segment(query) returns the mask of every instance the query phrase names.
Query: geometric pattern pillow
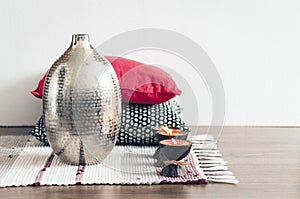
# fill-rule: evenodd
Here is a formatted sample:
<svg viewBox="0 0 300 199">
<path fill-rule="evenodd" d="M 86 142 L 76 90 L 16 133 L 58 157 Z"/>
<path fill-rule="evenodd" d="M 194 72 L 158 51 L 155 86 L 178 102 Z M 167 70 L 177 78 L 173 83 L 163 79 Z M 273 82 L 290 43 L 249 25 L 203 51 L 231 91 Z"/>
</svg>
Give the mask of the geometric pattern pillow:
<svg viewBox="0 0 300 199">
<path fill-rule="evenodd" d="M 176 97 L 166 102 L 159 104 L 155 104 L 151 105 L 147 104 L 132 104 L 122 103 L 122 110 L 120 130 L 119 135 L 117 140 L 117 144 L 122 145 L 158 145 L 158 144 L 155 138 L 156 129 L 160 126 L 168 126 L 178 128 L 185 132 L 189 132 L 189 129 L 181 119 L 181 113 L 182 109 L 181 105 L 177 102 Z M 39 140 L 47 145 L 49 145 L 45 131 L 44 120 L 44 116 L 41 116 L 40 120 L 36 124 L 32 130 L 29 133 L 35 136 Z"/>
<path fill-rule="evenodd" d="M 37 139 L 47 145 L 49 145 L 46 133 L 45 133 L 44 116 L 45 115 L 42 115 L 39 120 L 35 125 L 33 129 L 32 130 L 31 129 L 29 133 L 36 137 Z"/>
<path fill-rule="evenodd" d="M 156 141 L 155 136 L 158 126 L 168 126 L 178 128 L 186 132 L 190 131 L 182 120 L 180 114 L 181 108 L 179 104 L 176 104 L 176 101 L 172 100 L 164 103 L 152 105 L 140 104 L 122 104 L 122 112 L 120 132 L 117 144 L 140 145 L 157 145 L 158 143 Z"/>
</svg>

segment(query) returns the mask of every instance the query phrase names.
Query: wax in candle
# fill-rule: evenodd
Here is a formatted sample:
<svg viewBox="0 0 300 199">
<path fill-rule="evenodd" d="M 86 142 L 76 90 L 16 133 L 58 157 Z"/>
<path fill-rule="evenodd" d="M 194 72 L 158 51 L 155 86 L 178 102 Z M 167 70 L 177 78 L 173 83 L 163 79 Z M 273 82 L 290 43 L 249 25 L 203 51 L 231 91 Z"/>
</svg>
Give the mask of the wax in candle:
<svg viewBox="0 0 300 199">
<path fill-rule="evenodd" d="M 160 144 L 168 146 L 179 146 L 190 145 L 191 143 L 191 142 L 186 140 L 172 139 L 168 139 L 160 141 Z"/>
<path fill-rule="evenodd" d="M 160 142 L 162 140 L 173 138 L 177 139 L 186 140 L 189 133 L 181 131 L 180 129 L 169 127 L 161 126 L 163 127 L 160 127 L 155 135 L 157 142 Z"/>
</svg>

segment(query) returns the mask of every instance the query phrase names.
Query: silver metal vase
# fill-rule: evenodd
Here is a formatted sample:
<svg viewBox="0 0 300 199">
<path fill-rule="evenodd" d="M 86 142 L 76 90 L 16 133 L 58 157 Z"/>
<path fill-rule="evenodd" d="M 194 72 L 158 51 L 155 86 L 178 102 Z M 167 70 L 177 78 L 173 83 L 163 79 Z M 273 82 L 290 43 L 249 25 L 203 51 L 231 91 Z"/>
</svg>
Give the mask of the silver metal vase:
<svg viewBox="0 0 300 199">
<path fill-rule="evenodd" d="M 76 34 L 72 36 L 72 42 L 70 46 L 64 53 L 52 66 L 48 72 L 44 87 L 43 104 L 43 110 L 45 117 L 45 129 L 50 145 L 55 153 L 63 162 L 74 165 L 82 165 L 95 164 L 101 162 L 110 152 L 114 147 L 119 131 L 121 112 L 121 97 L 119 83 L 114 70 L 110 63 L 96 52 L 89 42 L 89 36 L 86 34 Z"/>
</svg>

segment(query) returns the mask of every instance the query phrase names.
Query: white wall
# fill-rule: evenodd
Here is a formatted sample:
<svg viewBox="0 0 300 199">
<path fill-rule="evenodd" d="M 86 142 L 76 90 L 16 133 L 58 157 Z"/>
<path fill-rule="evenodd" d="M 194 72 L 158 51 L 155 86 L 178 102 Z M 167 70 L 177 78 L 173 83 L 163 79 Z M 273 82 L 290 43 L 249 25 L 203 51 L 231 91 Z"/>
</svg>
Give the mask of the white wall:
<svg viewBox="0 0 300 199">
<path fill-rule="evenodd" d="M 132 0 L 124 1 L 108 0 L 64 1 L 54 0 L 50 1 L 30 0 L 25 1 L 9 0 L 0 0 L 0 22 L 1 26 L 0 37 L 1 45 L 0 52 L 1 56 L 0 91 L 0 125 L 33 125 L 42 112 L 41 101 L 31 96 L 28 92 L 35 88 L 38 81 L 42 75 L 63 52 L 69 46 L 71 33 L 89 33 L 92 41 L 95 46 L 115 35 L 134 29 L 145 27 L 166 28 L 183 34 L 195 41 L 204 49 L 214 62 L 221 76 L 225 90 L 226 100 L 226 125 L 300 125 L 300 35 L 300 1 L 282 0 L 228 0 L 224 1 L 210 0 L 194 0 L 190 1 L 170 0 L 165 1 L 157 0 Z M 178 66 L 183 63 L 168 56 L 158 55 L 154 52 L 144 53 L 142 58 L 138 52 L 127 56 L 149 63 Z M 211 110 L 209 94 L 204 88 L 203 93 L 198 93 L 200 116 L 199 124 L 209 124 L 211 117 Z M 157 59 L 164 63 L 158 63 Z"/>
</svg>

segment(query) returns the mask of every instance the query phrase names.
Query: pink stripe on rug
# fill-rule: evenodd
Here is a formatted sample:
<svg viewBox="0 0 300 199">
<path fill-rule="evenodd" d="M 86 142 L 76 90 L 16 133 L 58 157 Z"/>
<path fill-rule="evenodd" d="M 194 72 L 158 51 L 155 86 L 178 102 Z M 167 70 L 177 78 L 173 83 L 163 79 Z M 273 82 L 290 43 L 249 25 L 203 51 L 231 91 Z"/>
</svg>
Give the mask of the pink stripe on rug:
<svg viewBox="0 0 300 199">
<path fill-rule="evenodd" d="M 52 162 L 55 155 L 55 154 L 52 150 L 52 152 L 48 158 L 44 166 L 38 173 L 35 179 L 35 182 L 32 184 L 35 186 L 39 186 L 42 179 L 43 175 L 46 170 L 46 169 L 50 167 Z"/>
<path fill-rule="evenodd" d="M 75 180 L 76 182 L 76 184 L 81 184 L 81 180 L 82 180 L 85 169 L 85 166 L 83 165 L 79 165 L 77 171 Z"/>
</svg>

